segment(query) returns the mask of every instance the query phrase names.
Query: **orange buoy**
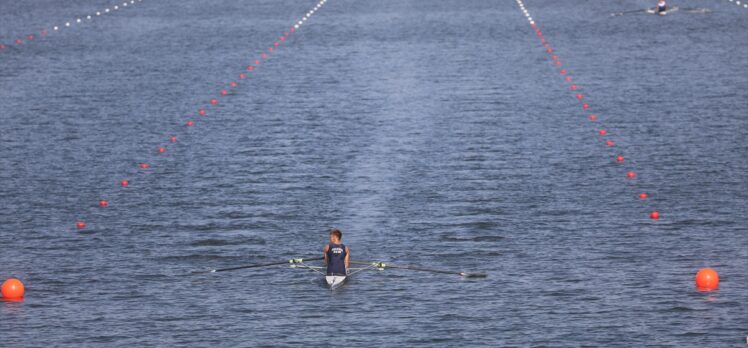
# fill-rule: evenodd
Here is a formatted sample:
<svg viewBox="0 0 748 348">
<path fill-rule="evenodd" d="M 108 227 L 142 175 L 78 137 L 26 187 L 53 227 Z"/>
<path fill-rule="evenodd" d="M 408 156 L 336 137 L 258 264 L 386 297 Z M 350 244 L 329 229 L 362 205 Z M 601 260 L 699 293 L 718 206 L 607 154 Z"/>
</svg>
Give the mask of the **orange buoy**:
<svg viewBox="0 0 748 348">
<path fill-rule="evenodd" d="M 86 223 L 83 221 L 78 221 L 76 224 L 76 228 L 80 230 L 80 229 L 84 229 L 86 227 Z"/>
<path fill-rule="evenodd" d="M 719 283 L 719 278 L 718 274 L 714 269 L 708 268 L 703 268 L 698 271 L 695 278 L 695 282 L 698 290 L 701 291 L 708 291 L 717 290 Z"/>
<path fill-rule="evenodd" d="M 14 300 L 19 300 L 23 299 L 25 292 L 25 288 L 23 284 L 20 280 L 13 278 L 8 278 L 2 285 L 1 291 L 3 299 Z"/>
</svg>

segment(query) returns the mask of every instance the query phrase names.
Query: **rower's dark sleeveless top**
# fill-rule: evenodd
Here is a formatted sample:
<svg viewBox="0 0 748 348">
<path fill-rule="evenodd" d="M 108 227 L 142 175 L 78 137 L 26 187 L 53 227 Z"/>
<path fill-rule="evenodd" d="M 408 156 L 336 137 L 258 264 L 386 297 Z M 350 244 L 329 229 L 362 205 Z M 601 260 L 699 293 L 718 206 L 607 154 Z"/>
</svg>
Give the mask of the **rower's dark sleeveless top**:
<svg viewBox="0 0 748 348">
<path fill-rule="evenodd" d="M 327 258 L 328 256 L 327 274 L 332 274 L 332 273 L 344 275 L 346 274 L 345 264 L 346 250 L 345 245 L 341 244 L 337 244 L 329 243 L 328 245 Z"/>
</svg>

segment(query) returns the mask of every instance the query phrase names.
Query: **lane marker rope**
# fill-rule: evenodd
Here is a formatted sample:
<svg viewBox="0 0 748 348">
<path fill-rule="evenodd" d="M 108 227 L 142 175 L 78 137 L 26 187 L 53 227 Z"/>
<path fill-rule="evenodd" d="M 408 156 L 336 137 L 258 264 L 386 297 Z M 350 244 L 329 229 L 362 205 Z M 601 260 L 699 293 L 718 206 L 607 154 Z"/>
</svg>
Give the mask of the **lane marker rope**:
<svg viewBox="0 0 748 348">
<path fill-rule="evenodd" d="M 12 41 L 14 45 L 18 46 L 30 43 L 38 40 L 38 38 L 46 38 L 50 34 L 56 32 L 61 32 L 65 29 L 74 27 L 76 25 L 81 25 L 92 21 L 96 17 L 100 17 L 104 15 L 130 7 L 131 8 L 135 5 L 143 1 L 144 0 L 127 0 L 91 14 L 75 18 L 71 21 L 66 21 L 64 24 L 54 25 L 42 29 L 38 32 L 27 34 L 22 37 L 17 38 Z M 10 43 L 4 43 L 0 41 L 0 52 L 6 51 L 11 45 Z"/>
<path fill-rule="evenodd" d="M 573 78 L 567 69 L 563 68 L 563 64 L 558 55 L 548 41 L 525 6 L 522 0 L 516 0 L 517 4 L 528 21 L 549 57 L 549 59 L 563 76 L 565 81 L 570 83 L 569 88 L 580 103 L 582 109 L 587 113 L 593 106 L 587 101 L 587 96 L 581 92 L 581 86 L 577 83 L 573 83 Z M 591 113 L 587 118 L 589 122 L 596 125 L 594 128 L 599 138 L 603 139 L 605 147 L 616 151 L 614 158 L 615 162 L 621 165 L 622 169 L 628 166 L 629 159 L 625 157 L 623 149 L 617 146 L 616 142 L 611 137 L 611 129 L 605 126 L 600 116 L 596 113 Z M 625 171 L 625 178 L 632 183 L 638 182 L 639 177 L 636 171 L 630 168 Z M 637 195 L 638 199 L 643 202 L 650 202 L 651 193 L 638 190 Z M 657 210 L 651 210 L 648 217 L 653 220 L 659 220 L 662 214 Z M 632 187 L 637 187 L 637 184 Z"/>
<path fill-rule="evenodd" d="M 730 0 L 728 1 L 734 3 L 739 7 L 743 6 L 741 7 L 748 9 L 748 0 L 742 2 L 739 0 Z"/>
<path fill-rule="evenodd" d="M 254 59 L 246 68 L 243 72 L 237 75 L 238 79 L 230 81 L 226 87 L 222 88 L 217 92 L 217 96 L 210 98 L 208 105 L 201 106 L 196 109 L 196 117 L 190 117 L 182 122 L 182 132 L 189 132 L 185 128 L 190 129 L 198 125 L 197 119 L 205 119 L 210 116 L 208 110 L 219 106 L 221 102 L 220 98 L 225 98 L 230 96 L 229 90 L 237 88 L 241 82 L 249 77 L 248 73 L 254 72 L 260 66 L 262 62 L 267 60 L 281 48 L 283 43 L 287 43 L 291 35 L 303 26 L 322 6 L 326 4 L 327 0 L 321 0 L 299 20 L 294 22 L 293 26 L 286 31 L 265 51 L 260 53 L 258 58 Z M 168 155 L 168 143 L 175 144 L 179 137 L 172 131 L 167 143 L 160 145 L 157 150 L 150 154 L 151 160 L 146 160 L 139 163 L 132 175 L 139 172 L 150 172 L 158 162 L 158 159 Z M 98 209 L 110 207 L 113 202 L 105 197 L 97 198 L 98 203 L 94 207 Z M 83 230 L 89 227 L 89 219 L 79 218 L 75 224 L 75 228 L 79 230 Z M 119 181 L 120 189 L 127 189 L 133 185 L 132 180 L 128 177 Z M 88 214 L 92 213 L 89 209 Z"/>
</svg>

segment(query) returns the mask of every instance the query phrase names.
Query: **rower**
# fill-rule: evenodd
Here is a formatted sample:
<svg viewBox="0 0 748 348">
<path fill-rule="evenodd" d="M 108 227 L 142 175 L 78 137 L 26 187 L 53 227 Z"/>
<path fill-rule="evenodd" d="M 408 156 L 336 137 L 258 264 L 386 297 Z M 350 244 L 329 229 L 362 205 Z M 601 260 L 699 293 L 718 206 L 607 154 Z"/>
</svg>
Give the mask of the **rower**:
<svg viewBox="0 0 748 348">
<path fill-rule="evenodd" d="M 333 275 L 346 276 L 347 274 L 346 270 L 349 268 L 350 258 L 350 249 L 341 243 L 342 233 L 339 229 L 332 229 L 329 234 L 330 243 L 329 243 L 323 248 L 325 264 L 327 265 L 327 270 L 326 275 Z"/>
<path fill-rule="evenodd" d="M 659 0 L 657 4 L 657 8 L 656 12 L 658 13 L 665 12 L 669 9 L 668 8 L 666 0 Z"/>
</svg>

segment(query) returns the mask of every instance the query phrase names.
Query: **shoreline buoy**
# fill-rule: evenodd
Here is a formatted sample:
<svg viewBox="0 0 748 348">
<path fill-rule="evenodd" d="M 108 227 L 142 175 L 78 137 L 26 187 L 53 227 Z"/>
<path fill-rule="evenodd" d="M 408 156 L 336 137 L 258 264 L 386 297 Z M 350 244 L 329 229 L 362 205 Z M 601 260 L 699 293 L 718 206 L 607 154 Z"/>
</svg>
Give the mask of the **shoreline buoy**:
<svg viewBox="0 0 748 348">
<path fill-rule="evenodd" d="M 695 280 L 696 286 L 699 291 L 712 291 L 718 289 L 719 283 L 719 278 L 718 274 L 714 269 L 708 268 L 702 268 L 696 273 Z"/>
<path fill-rule="evenodd" d="M 1 291 L 3 299 L 10 300 L 22 300 L 25 294 L 25 288 L 23 283 L 19 280 L 15 278 L 10 278 L 3 282 Z"/>
</svg>

